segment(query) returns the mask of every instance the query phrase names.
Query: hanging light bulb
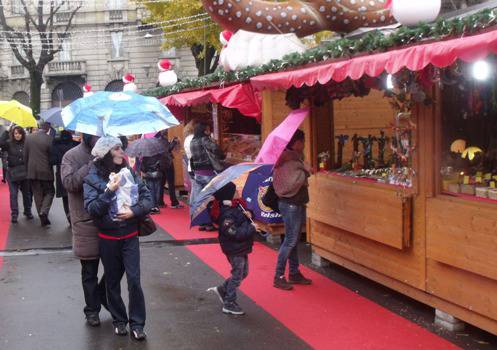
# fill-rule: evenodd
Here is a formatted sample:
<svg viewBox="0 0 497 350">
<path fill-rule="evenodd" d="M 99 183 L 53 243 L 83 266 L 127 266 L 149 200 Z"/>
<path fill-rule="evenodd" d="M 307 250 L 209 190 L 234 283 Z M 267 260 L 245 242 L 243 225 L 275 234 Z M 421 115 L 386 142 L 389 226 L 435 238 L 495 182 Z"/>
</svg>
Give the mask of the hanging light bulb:
<svg viewBox="0 0 497 350">
<path fill-rule="evenodd" d="M 392 74 L 388 74 L 386 80 L 386 87 L 389 91 L 390 90 L 394 89 L 393 78 Z"/>
<path fill-rule="evenodd" d="M 479 60 L 474 63 L 472 67 L 472 74 L 475 79 L 479 81 L 484 81 L 488 79 L 491 73 L 491 68 L 487 61 L 481 60 Z"/>
</svg>

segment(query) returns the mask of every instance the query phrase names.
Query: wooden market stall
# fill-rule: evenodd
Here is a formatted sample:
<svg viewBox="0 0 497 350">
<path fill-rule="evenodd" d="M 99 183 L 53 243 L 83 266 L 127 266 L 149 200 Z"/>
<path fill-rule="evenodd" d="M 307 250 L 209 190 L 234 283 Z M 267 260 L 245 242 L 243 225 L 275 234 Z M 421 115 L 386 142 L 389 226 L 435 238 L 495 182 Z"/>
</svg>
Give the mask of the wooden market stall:
<svg viewBox="0 0 497 350">
<path fill-rule="evenodd" d="M 282 121 L 292 107 L 310 106 L 312 112 L 302 127 L 307 136 L 306 156 L 319 171 L 310 179 L 310 202 L 308 206 L 307 233 L 315 254 L 490 332 L 497 335 L 497 162 L 497 79 L 494 75 L 487 81 L 477 81 L 471 74 L 473 66 L 457 59 L 473 62 L 497 50 L 497 29 L 470 37 L 431 43 L 374 55 L 358 57 L 345 61 L 330 61 L 297 68 L 290 71 L 260 75 L 251 79 L 254 88 L 263 91 L 263 137 Z M 395 74 L 393 90 L 386 88 L 387 74 L 383 73 L 385 68 Z M 497 67 L 495 58 L 489 56 L 490 67 Z"/>
</svg>

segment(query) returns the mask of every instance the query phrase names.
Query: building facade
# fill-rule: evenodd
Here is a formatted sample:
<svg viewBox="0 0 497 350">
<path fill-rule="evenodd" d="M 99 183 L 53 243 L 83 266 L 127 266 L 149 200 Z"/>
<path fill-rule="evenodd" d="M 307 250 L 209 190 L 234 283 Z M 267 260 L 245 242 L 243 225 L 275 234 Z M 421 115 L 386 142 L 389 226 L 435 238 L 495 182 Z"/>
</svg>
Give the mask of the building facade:
<svg viewBox="0 0 497 350">
<path fill-rule="evenodd" d="M 62 48 L 54 60 L 47 65 L 44 72 L 44 83 L 42 87 L 41 110 L 57 106 L 64 106 L 83 95 L 82 86 L 87 83 L 91 85 L 93 91 L 121 91 L 123 85 L 122 78 L 125 73 L 132 73 L 136 78 L 135 82 L 140 92 L 156 86 L 158 78 L 157 62 L 162 58 L 169 58 L 174 64 L 174 69 L 180 79 L 197 76 L 197 70 L 189 48 L 174 49 L 167 51 L 161 50 L 162 39 L 161 32 L 142 24 L 147 12 L 133 1 L 121 0 L 85 0 L 73 19 L 73 25 L 69 30 L 70 36 L 61 42 Z M 29 104 L 29 77 L 27 71 L 16 59 L 6 41 L 1 38 L 0 45 L 0 100 L 15 99 L 25 104 Z M 23 18 L 19 0 L 4 1 L 7 22 L 23 30 Z M 62 31 L 77 3 L 75 0 L 67 0 L 60 11 L 55 15 L 54 21 Z M 33 41 L 35 52 L 40 46 L 40 42 Z"/>
</svg>

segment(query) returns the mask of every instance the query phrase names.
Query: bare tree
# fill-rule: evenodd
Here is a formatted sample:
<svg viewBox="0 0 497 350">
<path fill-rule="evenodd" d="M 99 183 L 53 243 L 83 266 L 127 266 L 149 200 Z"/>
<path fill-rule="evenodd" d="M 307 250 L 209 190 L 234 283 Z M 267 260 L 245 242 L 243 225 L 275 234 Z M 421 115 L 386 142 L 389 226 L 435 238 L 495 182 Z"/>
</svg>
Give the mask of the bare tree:
<svg viewBox="0 0 497 350">
<path fill-rule="evenodd" d="M 39 0 L 36 5 L 34 0 L 13 0 L 20 1 L 22 8 L 22 15 L 24 23 L 19 28 L 6 22 L 5 7 L 2 0 L 0 0 L 0 28 L 2 28 L 4 37 L 7 41 L 14 55 L 22 66 L 28 70 L 30 78 L 30 104 L 34 114 L 38 114 L 40 110 L 41 94 L 41 87 L 43 83 L 43 72 L 47 64 L 53 60 L 55 56 L 62 48 L 62 40 L 67 37 L 75 15 L 82 5 L 82 1 L 78 3 L 52 0 L 47 1 Z M 70 7 L 67 23 L 61 29 L 54 24 L 56 14 L 64 10 Z M 76 4 L 73 6 L 66 6 L 69 4 Z"/>
</svg>

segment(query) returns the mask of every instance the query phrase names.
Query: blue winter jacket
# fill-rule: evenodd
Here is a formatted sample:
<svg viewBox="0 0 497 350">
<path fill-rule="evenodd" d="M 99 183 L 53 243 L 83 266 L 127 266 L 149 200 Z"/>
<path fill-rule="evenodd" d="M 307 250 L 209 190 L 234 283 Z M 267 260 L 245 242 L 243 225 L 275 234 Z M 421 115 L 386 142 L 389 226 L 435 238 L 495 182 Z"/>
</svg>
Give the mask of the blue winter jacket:
<svg viewBox="0 0 497 350">
<path fill-rule="evenodd" d="M 101 234 L 100 237 L 109 236 L 118 239 L 132 235 L 138 232 L 138 224 L 143 217 L 149 213 L 152 207 L 152 198 L 149 190 L 133 172 L 134 180 L 138 185 L 139 199 L 137 204 L 130 208 L 134 214 L 133 218 L 123 221 L 113 221 L 109 213 L 109 209 L 112 201 L 115 194 L 110 191 L 105 191 L 109 179 L 104 179 L 97 171 L 96 167 L 92 165 L 87 176 L 85 177 L 83 186 L 84 190 L 84 207 L 93 219 Z"/>
<path fill-rule="evenodd" d="M 228 256 L 239 256 L 248 254 L 252 252 L 253 240 L 256 230 L 249 220 L 240 209 L 226 206 L 221 206 L 221 214 L 219 218 L 219 240 L 223 253 Z"/>
</svg>

